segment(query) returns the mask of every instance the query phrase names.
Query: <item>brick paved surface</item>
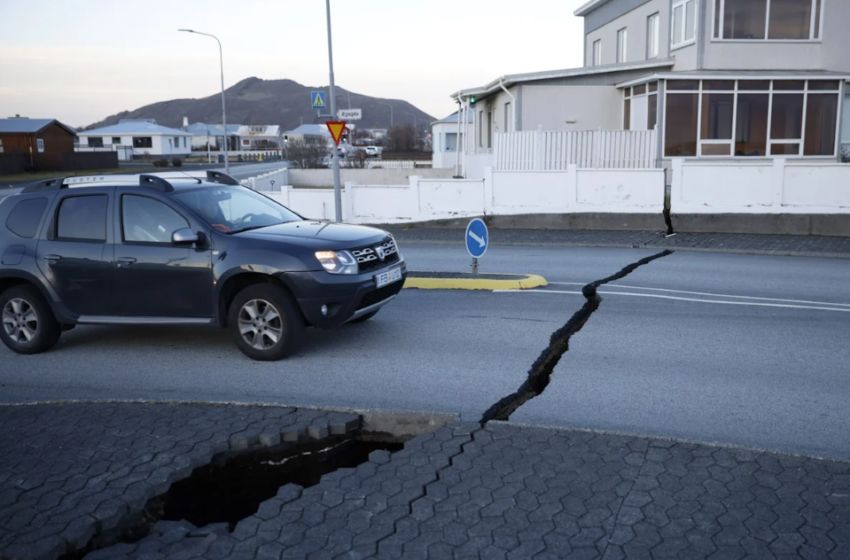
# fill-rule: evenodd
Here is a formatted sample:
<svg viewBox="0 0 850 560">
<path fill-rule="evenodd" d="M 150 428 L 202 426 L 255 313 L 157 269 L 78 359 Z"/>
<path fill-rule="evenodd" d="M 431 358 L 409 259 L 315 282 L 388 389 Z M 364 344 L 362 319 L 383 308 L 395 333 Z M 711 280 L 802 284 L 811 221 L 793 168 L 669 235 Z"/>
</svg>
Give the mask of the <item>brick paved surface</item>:
<svg viewBox="0 0 850 560">
<path fill-rule="evenodd" d="M 284 442 L 317 440 L 359 429 L 359 416 L 294 408 L 123 403 L 14 405 L 0 408 L 0 558 L 53 558 L 84 547 L 94 535 L 120 529 L 133 513 L 138 514 L 150 498 L 164 493 L 172 483 L 188 476 L 196 466 L 207 464 L 219 453 L 237 454 L 259 447 L 277 446 Z"/>
<path fill-rule="evenodd" d="M 456 423 L 408 442 L 403 450 L 392 454 L 378 451 L 356 469 L 342 469 L 325 476 L 318 485 L 305 489 L 289 484 L 229 533 L 225 527 L 213 525 L 198 529 L 186 523 L 159 522 L 149 536 L 134 544 L 121 544 L 89 554 L 86 560 L 171 558 L 248 559 L 285 558 L 333 559 L 396 558 L 554 559 L 559 558 L 850 558 L 850 463 L 671 441 L 490 423 L 483 429 L 477 425 Z"/>
<path fill-rule="evenodd" d="M 850 258 L 850 238 L 842 237 L 735 234 L 682 233 L 667 238 L 662 232 L 644 231 L 583 231 L 490 229 L 490 240 L 493 245 L 529 245 L 597 247 L 653 248 L 736 253 Z M 384 226 L 402 243 L 427 243 L 463 245 L 464 230 L 454 229 L 405 228 L 401 226 Z"/>
</svg>

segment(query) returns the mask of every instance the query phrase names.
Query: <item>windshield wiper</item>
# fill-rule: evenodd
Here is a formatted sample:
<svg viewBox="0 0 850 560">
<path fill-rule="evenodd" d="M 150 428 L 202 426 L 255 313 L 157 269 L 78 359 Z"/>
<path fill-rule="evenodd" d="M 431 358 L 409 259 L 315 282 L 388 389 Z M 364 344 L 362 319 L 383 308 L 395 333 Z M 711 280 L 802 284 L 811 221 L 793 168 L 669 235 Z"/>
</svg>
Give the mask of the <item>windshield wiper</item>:
<svg viewBox="0 0 850 560">
<path fill-rule="evenodd" d="M 228 232 L 230 235 L 234 234 L 254 230 L 269 227 L 276 225 L 281 225 L 279 224 L 267 224 L 265 225 L 261 225 L 249 226 Z"/>
</svg>

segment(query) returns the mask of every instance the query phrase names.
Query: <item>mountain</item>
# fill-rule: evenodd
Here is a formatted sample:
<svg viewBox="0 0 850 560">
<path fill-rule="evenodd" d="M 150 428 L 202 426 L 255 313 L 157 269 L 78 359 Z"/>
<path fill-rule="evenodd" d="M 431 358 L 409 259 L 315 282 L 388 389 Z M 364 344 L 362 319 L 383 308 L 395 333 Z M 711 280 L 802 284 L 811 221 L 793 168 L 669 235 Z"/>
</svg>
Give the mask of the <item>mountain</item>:
<svg viewBox="0 0 850 560">
<path fill-rule="evenodd" d="M 324 122 L 327 118 L 317 118 L 317 112 L 311 108 L 311 91 L 328 91 L 328 87 L 308 87 L 291 80 L 263 80 L 252 76 L 225 90 L 227 124 L 259 125 L 280 125 L 283 130 L 291 130 L 303 123 L 307 124 Z M 125 111 L 108 117 L 84 128 L 89 129 L 117 124 L 120 119 L 155 119 L 157 124 L 177 128 L 182 127 L 184 117 L 188 118 L 190 124 L 199 122 L 213 124 L 221 124 L 221 97 L 219 92 L 200 99 L 178 99 L 154 103 L 131 111 Z M 414 113 L 417 126 L 421 129 L 427 126 L 436 119 L 403 100 L 376 98 L 348 91 L 337 86 L 337 109 L 349 108 L 349 93 L 351 108 L 362 108 L 364 118 L 356 123 L 357 128 L 390 128 L 391 108 L 380 103 L 392 104 L 395 124 L 414 123 Z M 331 100 L 326 92 L 328 107 Z M 329 113 L 329 108 L 323 112 Z"/>
</svg>

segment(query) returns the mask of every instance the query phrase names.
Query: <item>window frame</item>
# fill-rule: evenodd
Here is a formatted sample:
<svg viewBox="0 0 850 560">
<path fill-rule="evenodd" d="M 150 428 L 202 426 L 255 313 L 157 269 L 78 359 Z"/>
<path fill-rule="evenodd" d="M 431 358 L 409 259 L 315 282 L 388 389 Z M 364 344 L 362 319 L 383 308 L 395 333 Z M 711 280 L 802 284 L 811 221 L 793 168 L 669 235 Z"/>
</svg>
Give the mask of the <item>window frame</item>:
<svg viewBox="0 0 850 560">
<path fill-rule="evenodd" d="M 153 144 L 152 139 L 153 141 L 153 136 L 138 136 L 140 137 L 132 136 L 132 144 L 134 149 L 152 149 Z M 148 142 L 142 142 L 146 140 Z M 147 143 L 148 145 L 143 145 Z"/>
<path fill-rule="evenodd" d="M 696 158 L 701 159 L 732 159 L 755 160 L 796 158 L 832 160 L 838 158 L 840 142 L 840 128 L 845 80 L 838 78 L 824 78 L 820 79 L 808 77 L 764 78 L 749 76 L 745 79 L 734 79 L 734 90 L 704 89 L 704 82 L 716 80 L 729 81 L 729 76 L 712 78 L 692 79 L 683 76 L 681 80 L 697 82 L 697 89 L 689 90 L 675 90 L 665 86 L 663 123 L 659 123 L 662 127 L 662 158 L 669 159 Z M 698 94 L 696 141 L 696 156 L 666 156 L 666 130 L 668 114 L 668 97 L 672 94 Z M 768 105 L 765 156 L 736 156 L 735 150 L 739 97 L 742 94 L 768 95 Z M 805 155 L 807 114 L 809 94 L 814 95 L 837 95 L 838 99 L 833 153 L 828 155 Z M 733 133 L 731 140 L 702 140 L 702 129 L 703 96 L 707 93 L 721 93 L 734 94 L 734 100 L 732 121 Z M 797 139 L 772 139 L 773 103 L 775 94 L 803 94 L 801 137 Z M 730 144 L 730 155 L 702 155 L 702 144 L 709 145 Z M 775 89 L 774 82 L 796 81 L 803 80 L 803 90 Z M 798 154 L 772 154 L 772 146 L 798 144 Z M 769 89 L 742 89 L 739 84 L 751 81 L 769 81 Z M 829 82 L 836 81 L 839 89 L 833 90 L 810 89 L 809 84 L 813 82 Z"/>
<path fill-rule="evenodd" d="M 616 64 L 627 63 L 628 39 L 628 30 L 627 26 L 617 30 L 617 41 Z"/>
<path fill-rule="evenodd" d="M 697 31 L 699 27 L 699 15 L 698 4 L 696 0 L 677 0 L 672 6 L 670 14 L 670 43 L 671 51 L 685 47 L 696 43 L 697 35 Z M 693 36 L 691 39 L 684 39 L 687 35 L 687 4 L 693 4 L 694 13 Z M 682 27 L 681 40 L 677 41 L 675 35 L 675 15 L 676 9 L 682 7 Z"/>
<path fill-rule="evenodd" d="M 596 67 L 602 65 L 602 39 L 600 38 L 595 40 L 592 44 L 591 61 L 591 66 Z"/>
<path fill-rule="evenodd" d="M 55 210 L 52 231 L 51 241 L 74 243 L 81 243 L 104 244 L 109 243 L 109 232 L 110 194 L 102 192 L 94 192 L 92 193 L 85 193 L 68 195 L 63 197 L 59 200 Z M 104 239 L 69 238 L 60 236 L 59 231 L 61 212 L 63 206 L 66 201 L 77 198 L 94 197 L 102 197 L 106 198 L 104 221 Z"/>
<path fill-rule="evenodd" d="M 104 148 L 103 137 L 88 137 L 87 140 L 87 146 L 90 148 Z M 93 139 L 95 141 L 95 145 L 92 144 Z M 96 144 L 99 142 L 99 145 Z"/>
<path fill-rule="evenodd" d="M 118 137 L 113 137 L 111 138 L 113 146 L 114 145 L 122 145 L 121 137 L 120 136 Z M 117 139 L 117 143 L 116 141 Z"/>
<path fill-rule="evenodd" d="M 660 57 L 660 12 L 655 13 L 647 16 L 647 44 L 646 59 L 651 60 Z"/>
<path fill-rule="evenodd" d="M 725 5 L 728 0 L 712 0 L 712 22 L 719 21 L 719 25 L 714 25 L 711 42 L 770 43 L 789 43 L 793 44 L 808 43 L 821 43 L 823 39 L 825 0 L 811 0 L 811 9 L 809 39 L 770 39 L 770 12 L 771 0 L 766 0 L 765 27 L 765 33 L 764 38 L 755 38 L 751 39 L 741 38 L 724 38 L 725 16 Z"/>
<path fill-rule="evenodd" d="M 122 244 L 131 245 L 163 247 L 176 247 L 171 241 L 167 242 L 135 241 L 131 240 L 127 240 L 125 232 L 124 213 L 124 202 L 125 198 L 130 197 L 146 198 L 152 200 L 165 206 L 174 212 L 186 222 L 188 228 L 192 228 L 192 223 L 186 216 L 171 205 L 158 198 L 142 193 L 128 192 L 120 193 L 118 206 L 119 210 L 119 220 L 120 238 Z"/>
<path fill-rule="evenodd" d="M 652 80 L 623 88 L 624 95 L 622 111 L 624 130 L 653 130 L 659 126 L 657 110 L 658 96 L 658 80 Z M 631 129 L 631 115 L 632 99 L 647 97 L 647 120 L 645 124 L 645 128 Z M 649 120 L 650 114 L 649 107 L 654 104 L 656 111 L 656 122 L 654 127 L 649 127 Z M 637 93 L 635 89 L 643 86 L 643 93 Z M 653 84 L 655 89 L 650 89 Z M 626 120 L 627 115 L 630 118 Z M 630 108 L 627 111 L 626 107 Z"/>
</svg>

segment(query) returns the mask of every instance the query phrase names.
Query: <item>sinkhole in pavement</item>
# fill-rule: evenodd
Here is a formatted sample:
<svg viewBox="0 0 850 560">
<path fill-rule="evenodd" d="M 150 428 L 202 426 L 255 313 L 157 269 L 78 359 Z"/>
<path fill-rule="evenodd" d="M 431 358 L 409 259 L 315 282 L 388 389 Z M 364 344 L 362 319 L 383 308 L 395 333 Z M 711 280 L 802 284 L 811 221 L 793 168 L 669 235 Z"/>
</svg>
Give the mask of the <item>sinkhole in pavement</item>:
<svg viewBox="0 0 850 560">
<path fill-rule="evenodd" d="M 258 451 L 232 458 L 222 463 L 216 463 L 196 468 L 189 477 L 172 485 L 168 492 L 148 504 L 147 513 L 151 518 L 174 521 L 185 520 L 198 527 L 214 523 L 228 523 L 232 531 L 237 522 L 256 513 L 261 503 L 274 497 L 280 488 L 291 483 L 306 487 L 318 484 L 324 475 L 342 468 L 352 468 L 368 461 L 370 452 L 377 450 L 397 451 L 403 448 L 403 442 L 389 439 L 373 440 L 363 436 L 355 438 L 342 436 L 276 451 Z"/>
</svg>

